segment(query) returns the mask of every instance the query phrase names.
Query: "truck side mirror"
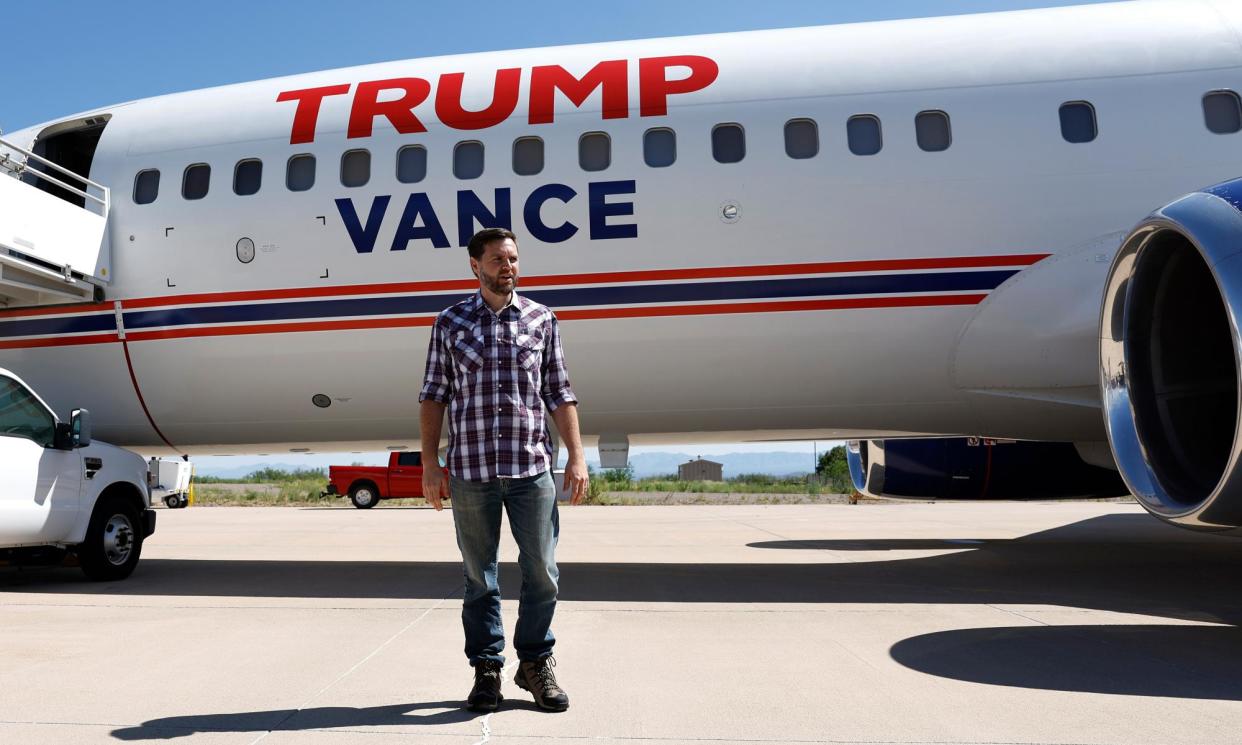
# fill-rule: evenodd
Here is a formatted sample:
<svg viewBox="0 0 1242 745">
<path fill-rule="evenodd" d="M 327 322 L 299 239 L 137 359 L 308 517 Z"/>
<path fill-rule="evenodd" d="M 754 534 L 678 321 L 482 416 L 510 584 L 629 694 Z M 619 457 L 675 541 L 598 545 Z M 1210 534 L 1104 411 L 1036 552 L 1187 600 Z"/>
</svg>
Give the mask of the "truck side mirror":
<svg viewBox="0 0 1242 745">
<path fill-rule="evenodd" d="M 90 445 L 92 440 L 91 429 L 90 413 L 88 409 L 82 408 L 73 410 L 70 424 L 73 447 L 84 447 Z"/>
</svg>

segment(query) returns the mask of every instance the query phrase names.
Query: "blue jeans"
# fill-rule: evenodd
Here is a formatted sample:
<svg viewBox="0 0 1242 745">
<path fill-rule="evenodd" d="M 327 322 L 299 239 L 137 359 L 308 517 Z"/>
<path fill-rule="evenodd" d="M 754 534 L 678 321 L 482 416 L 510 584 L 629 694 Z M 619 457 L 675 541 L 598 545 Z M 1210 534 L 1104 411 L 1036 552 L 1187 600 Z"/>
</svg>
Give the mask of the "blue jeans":
<svg viewBox="0 0 1242 745">
<path fill-rule="evenodd" d="M 503 665 L 505 640 L 502 620 L 497 558 L 502 508 L 508 515 L 510 528 L 518 546 L 522 582 L 514 644 L 520 661 L 534 661 L 550 656 L 555 640 L 550 628 L 556 605 L 559 574 L 555 561 L 555 548 L 559 534 L 559 518 L 553 481 L 549 471 L 538 476 L 477 482 L 450 477 L 451 503 L 458 544 L 463 557 L 465 585 L 462 619 L 465 635 L 465 653 L 472 666 L 483 660 L 495 660 Z"/>
</svg>

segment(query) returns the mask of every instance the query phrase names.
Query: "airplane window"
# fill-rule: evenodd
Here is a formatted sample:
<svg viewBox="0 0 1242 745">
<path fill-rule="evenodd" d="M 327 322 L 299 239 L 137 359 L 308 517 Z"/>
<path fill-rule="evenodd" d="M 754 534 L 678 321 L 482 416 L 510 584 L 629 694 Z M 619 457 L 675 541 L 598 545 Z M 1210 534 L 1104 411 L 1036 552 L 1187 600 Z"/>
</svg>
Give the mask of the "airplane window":
<svg viewBox="0 0 1242 745">
<path fill-rule="evenodd" d="M 1060 108 L 1060 119 L 1063 138 L 1069 143 L 1086 143 L 1095 140 L 1098 134 L 1098 128 L 1095 111 L 1090 103 L 1082 101 L 1064 103 Z"/>
<path fill-rule="evenodd" d="M 316 170 L 316 161 L 315 156 L 308 154 L 300 154 L 291 157 L 287 164 L 286 184 L 289 190 L 297 192 L 309 190 L 315 184 Z"/>
<path fill-rule="evenodd" d="M 742 127 L 737 124 L 720 124 L 713 128 L 711 136 L 713 156 L 716 161 L 722 163 L 733 163 L 740 162 L 745 156 L 745 136 Z"/>
<path fill-rule="evenodd" d="M 484 170 L 484 147 L 482 143 L 477 141 L 465 141 L 457 144 L 454 150 L 453 161 L 453 171 L 455 176 L 460 179 L 466 180 L 480 177 Z"/>
<path fill-rule="evenodd" d="M 1242 128 L 1242 100 L 1236 92 L 1226 90 L 1210 92 L 1203 99 L 1203 106 L 1206 126 L 1212 132 L 1218 134 L 1227 134 L 1239 132 Z"/>
<path fill-rule="evenodd" d="M 882 129 L 880 119 L 873 115 L 858 115 L 850 118 L 847 122 L 847 136 L 849 149 L 854 155 L 867 156 L 879 153 L 882 148 Z"/>
<path fill-rule="evenodd" d="M 676 158 L 676 136 L 673 130 L 665 128 L 654 128 L 647 130 L 644 134 L 643 147 L 645 164 L 651 167 L 666 167 L 674 163 Z"/>
<path fill-rule="evenodd" d="M 519 175 L 534 175 L 540 173 L 544 166 L 544 144 L 542 139 L 537 137 L 523 137 L 515 140 L 513 147 L 513 171 Z"/>
<path fill-rule="evenodd" d="M 947 150 L 950 146 L 951 141 L 950 118 L 944 111 L 925 111 L 918 114 L 915 119 L 916 139 L 919 147 L 923 150 L 929 152 L 939 152 Z"/>
<path fill-rule="evenodd" d="M 141 205 L 154 202 L 158 195 L 160 172 L 156 169 L 148 169 L 138 173 L 135 178 L 134 193 L 133 198 L 135 203 Z"/>
<path fill-rule="evenodd" d="M 399 148 L 397 162 L 397 178 L 400 183 L 414 183 L 422 181 L 426 177 L 427 161 L 427 151 L 422 145 L 412 145 Z"/>
<path fill-rule="evenodd" d="M 817 125 L 813 120 L 804 118 L 791 120 L 786 123 L 784 131 L 786 153 L 790 158 L 799 159 L 811 158 L 817 155 L 819 147 Z"/>
<path fill-rule="evenodd" d="M 609 167 L 611 159 L 611 145 L 609 136 L 604 133 L 596 132 L 584 134 L 579 141 L 579 157 L 580 167 L 586 171 L 602 171 Z"/>
<path fill-rule="evenodd" d="M 256 194 L 261 187 L 262 173 L 262 161 L 255 159 L 247 159 L 239 162 L 236 166 L 233 186 L 235 194 L 245 196 Z"/>
<path fill-rule="evenodd" d="M 356 149 L 345 152 L 342 156 L 340 177 L 342 185 L 349 187 L 360 187 L 366 185 L 370 180 L 371 158 L 369 151 L 364 149 Z"/>
<path fill-rule="evenodd" d="M 210 166 L 206 164 L 195 164 L 186 168 L 183 178 L 182 194 L 186 200 L 196 200 L 204 198 L 209 191 L 210 175 Z"/>
</svg>

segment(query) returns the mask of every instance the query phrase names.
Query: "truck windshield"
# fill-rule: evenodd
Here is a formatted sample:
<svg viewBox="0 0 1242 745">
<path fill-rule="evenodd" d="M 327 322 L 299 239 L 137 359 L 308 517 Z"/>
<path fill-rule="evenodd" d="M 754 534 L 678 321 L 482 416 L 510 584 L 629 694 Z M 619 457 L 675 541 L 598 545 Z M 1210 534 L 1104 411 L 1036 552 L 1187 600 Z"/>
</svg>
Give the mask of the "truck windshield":
<svg viewBox="0 0 1242 745">
<path fill-rule="evenodd" d="M 29 391 L 12 379 L 0 376 L 0 436 L 10 436 L 28 438 L 45 447 L 50 447 L 54 440 L 55 422 L 51 415 Z"/>
</svg>

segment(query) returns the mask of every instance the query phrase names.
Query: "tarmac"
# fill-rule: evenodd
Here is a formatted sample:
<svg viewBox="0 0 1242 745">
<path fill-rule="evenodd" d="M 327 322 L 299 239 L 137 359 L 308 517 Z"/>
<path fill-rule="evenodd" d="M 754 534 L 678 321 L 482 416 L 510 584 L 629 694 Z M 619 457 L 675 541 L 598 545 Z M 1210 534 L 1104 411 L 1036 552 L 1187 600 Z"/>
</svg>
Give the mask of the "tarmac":
<svg viewBox="0 0 1242 745">
<path fill-rule="evenodd" d="M 1242 740 L 1242 541 L 1168 528 L 1133 505 L 1114 503 L 914 503 L 910 504 L 562 507 L 561 598 L 555 621 L 557 673 L 572 702 L 567 713 L 543 713 L 506 677 L 502 709 L 484 716 L 461 708 L 471 683 L 459 620 L 462 580 L 450 515 L 425 508 L 208 508 L 163 510 L 135 575 L 118 583 L 88 584 L 76 568 L 0 569 L 0 744 L 163 742 L 223 744 L 521 743 L 526 745 L 716 743 L 1236 743 Z M 515 546 L 506 534 L 501 553 L 506 628 L 512 633 L 519 587 Z"/>
</svg>

